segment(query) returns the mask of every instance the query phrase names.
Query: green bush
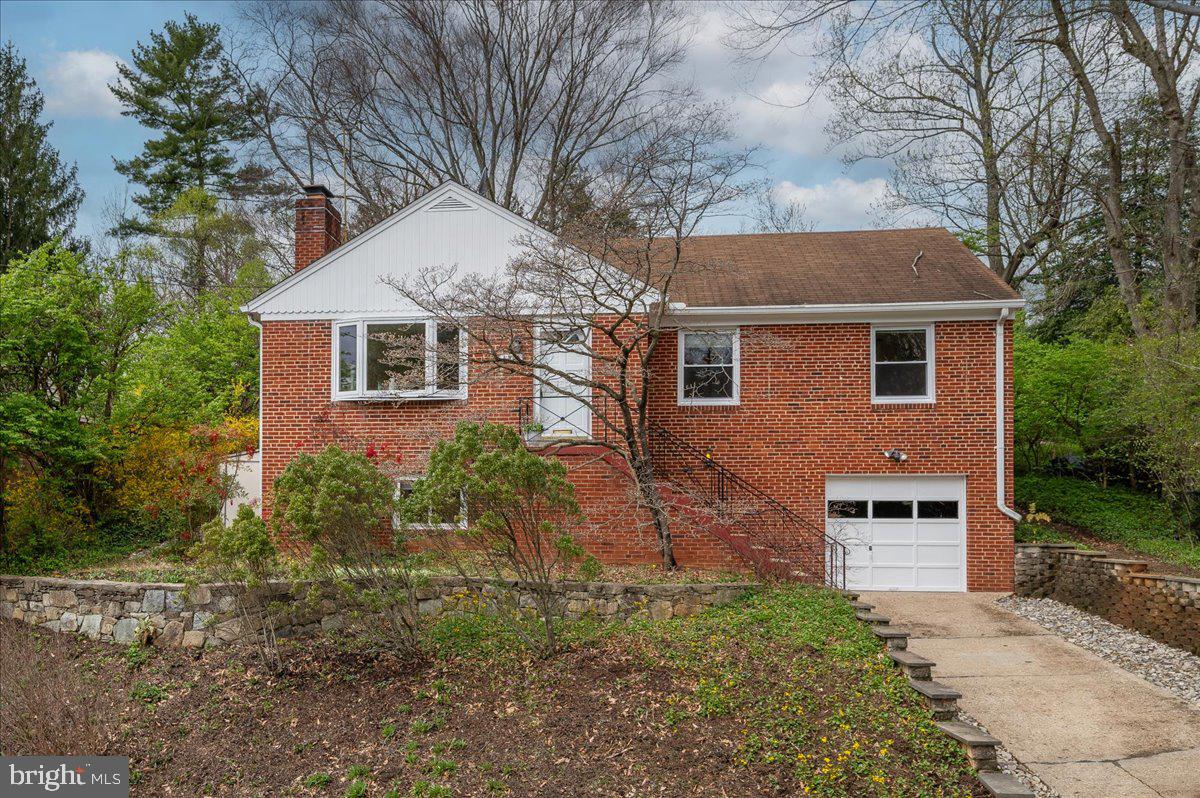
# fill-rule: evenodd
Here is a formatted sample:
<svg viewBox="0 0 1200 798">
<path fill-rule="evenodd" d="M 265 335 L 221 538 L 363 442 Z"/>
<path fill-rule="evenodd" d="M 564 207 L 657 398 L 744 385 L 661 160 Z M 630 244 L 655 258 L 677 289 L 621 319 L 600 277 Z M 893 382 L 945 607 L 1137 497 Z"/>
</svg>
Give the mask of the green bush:
<svg viewBox="0 0 1200 798">
<path fill-rule="evenodd" d="M 276 672 L 283 668 L 276 635 L 276 618 L 284 608 L 274 600 L 275 587 L 272 581 L 279 573 L 278 554 L 265 522 L 248 505 L 242 504 L 230 526 L 225 526 L 220 519 L 215 519 L 202 527 L 202 540 L 189 551 L 198 567 L 210 581 L 237 585 L 234 595 L 244 631 L 252 633 L 264 666 Z"/>
<path fill-rule="evenodd" d="M 558 585 L 568 567 L 585 553 L 570 535 L 582 516 L 563 462 L 531 452 L 516 431 L 502 424 L 459 423 L 453 439 L 438 442 L 431 453 L 427 476 L 417 482 L 403 510 L 407 520 L 418 524 L 431 518 L 459 517 L 464 523 L 433 529 L 429 534 L 447 559 L 466 575 L 488 577 L 494 586 L 480 606 L 511 623 L 514 632 L 545 656 L 558 649 L 556 627 L 565 616 L 565 601 Z M 527 595 L 531 600 L 538 624 L 528 625 L 533 615 L 522 603 Z M 524 583 L 521 590 L 510 589 L 503 580 L 516 579 Z M 464 503 L 467 510 L 465 519 L 461 518 Z"/>
<path fill-rule="evenodd" d="M 272 524 L 278 534 L 295 534 L 310 547 L 309 573 L 316 581 L 309 597 L 316 601 L 325 587 L 335 590 L 349 603 L 354 629 L 365 642 L 411 653 L 418 648 L 419 626 L 415 590 L 417 586 L 412 559 L 405 554 L 402 536 L 393 541 L 393 548 L 381 545 L 379 534 L 396 509 L 396 487 L 393 480 L 366 456 L 331 445 L 315 456 L 302 454 L 293 459 L 274 482 L 274 510 Z"/>
<path fill-rule="evenodd" d="M 1200 567 L 1200 549 L 1191 542 L 1178 537 L 1175 519 L 1166 503 L 1152 495 L 1115 486 L 1104 487 L 1088 481 L 1074 478 L 1037 475 L 1019 475 L 1016 479 L 1016 498 L 1019 505 L 1036 504 L 1038 512 L 1048 513 L 1051 519 L 1082 528 L 1098 538 L 1115 542 L 1139 552 L 1181 565 Z"/>
</svg>

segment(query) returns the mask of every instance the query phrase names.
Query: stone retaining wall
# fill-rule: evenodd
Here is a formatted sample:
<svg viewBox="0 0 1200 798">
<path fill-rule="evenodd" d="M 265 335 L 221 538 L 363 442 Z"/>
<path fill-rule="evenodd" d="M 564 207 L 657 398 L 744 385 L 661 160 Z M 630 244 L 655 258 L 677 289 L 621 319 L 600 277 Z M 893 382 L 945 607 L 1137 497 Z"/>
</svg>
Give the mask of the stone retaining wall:
<svg viewBox="0 0 1200 798">
<path fill-rule="evenodd" d="M 168 583 L 140 583 L 0 575 L 0 616 L 58 631 L 71 632 L 108 642 L 129 643 L 139 639 L 153 639 L 157 645 L 198 648 L 222 645 L 241 638 L 241 623 L 236 613 L 235 587 L 227 585 L 190 586 Z M 729 602 L 758 586 L 748 583 L 641 585 L 610 583 L 562 582 L 569 617 L 593 615 L 602 619 L 624 619 L 641 613 L 657 619 L 690 615 L 703 608 Z M 416 592 L 420 614 L 431 617 L 480 604 L 472 599 L 495 587 L 483 580 L 433 576 Z M 324 599 L 317 608 L 306 602 L 290 601 L 293 609 L 279 627 L 280 636 L 303 636 L 340 628 L 345 620 L 338 602 Z M 277 600 L 291 601 L 292 585 L 279 583 L 274 590 Z M 510 582 L 508 588 L 522 589 L 520 583 Z M 523 603 L 528 604 L 528 591 L 523 589 Z"/>
<path fill-rule="evenodd" d="M 1072 605 L 1171 645 L 1200 655 L 1200 579 L 1149 573 L 1147 562 L 1112 558 L 1105 552 L 1077 550 L 1068 544 L 1018 544 L 1016 548 L 1016 593 L 1021 596 L 1048 597 Z"/>
</svg>

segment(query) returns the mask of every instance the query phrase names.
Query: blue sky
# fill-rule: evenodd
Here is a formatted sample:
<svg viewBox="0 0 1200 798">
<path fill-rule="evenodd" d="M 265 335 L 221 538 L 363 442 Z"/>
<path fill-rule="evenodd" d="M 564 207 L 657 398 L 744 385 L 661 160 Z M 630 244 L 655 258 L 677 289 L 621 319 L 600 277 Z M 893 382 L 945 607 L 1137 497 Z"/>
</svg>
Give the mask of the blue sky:
<svg viewBox="0 0 1200 798">
<path fill-rule="evenodd" d="M 169 19 L 180 19 L 187 10 L 207 21 L 230 22 L 237 12 L 231 1 L 180 2 L 161 0 L 120 2 L 2 0 L 0 4 L 0 38 L 14 41 L 46 97 L 46 114 L 54 123 L 50 139 L 66 159 L 78 163 L 80 180 L 87 194 L 78 223 L 78 233 L 91 236 L 104 230 L 104 207 L 125 200 L 127 182 L 113 170 L 113 158 L 126 159 L 140 150 L 147 133 L 137 123 L 121 116 L 119 106 L 106 87 L 115 77 L 117 59 L 128 60 L 132 48 Z M 846 229 L 875 226 L 888 220 L 876 209 L 883 190 L 887 164 L 873 163 L 845 167 L 822 129 L 831 112 L 827 102 L 819 94 L 803 108 L 780 108 L 757 98 L 765 97 L 784 102 L 812 94 L 806 80 L 811 65 L 806 58 L 782 50 L 754 68 L 736 63 L 721 41 L 727 22 L 715 5 L 701 6 L 686 68 L 709 96 L 729 102 L 742 143 L 762 147 L 759 158 L 778 198 L 802 202 L 818 229 Z M 714 221 L 711 230 L 736 230 L 746 222 L 737 216 Z"/>
</svg>

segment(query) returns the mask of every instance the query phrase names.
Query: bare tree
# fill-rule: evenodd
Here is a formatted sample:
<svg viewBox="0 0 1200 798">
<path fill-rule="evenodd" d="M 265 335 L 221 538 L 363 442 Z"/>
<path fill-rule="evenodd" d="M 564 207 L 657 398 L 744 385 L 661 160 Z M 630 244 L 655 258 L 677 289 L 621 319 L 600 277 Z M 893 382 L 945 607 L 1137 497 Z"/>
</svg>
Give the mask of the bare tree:
<svg viewBox="0 0 1200 798">
<path fill-rule="evenodd" d="M 1056 71 L 1041 47 L 1022 40 L 1018 33 L 1038 20 L 1024 0 L 945 0 L 854 4 L 829 0 L 822 2 L 783 2 L 734 9 L 737 23 L 729 42 L 751 57 L 760 57 L 780 46 L 810 40 L 820 66 L 815 82 L 827 90 L 838 112 L 830 126 L 831 137 L 847 144 L 847 162 L 873 158 L 892 160 L 891 198 L 896 210 L 918 208 L 931 211 L 957 229 L 985 256 L 992 271 L 1016 286 L 1033 273 L 1045 257 L 1052 238 L 1074 211 L 1076 173 L 1068 167 L 1077 151 L 1078 108 L 1065 77 Z"/>
<path fill-rule="evenodd" d="M 1094 134 L 1103 171 L 1093 187 L 1107 234 L 1108 249 L 1121 297 L 1137 335 L 1146 336 L 1153 330 L 1143 305 L 1143 289 L 1132 263 L 1133 242 L 1143 233 L 1133 226 L 1126 199 L 1127 168 L 1123 163 L 1121 119 L 1150 86 L 1165 127 L 1167 152 L 1166 185 L 1161 197 L 1161 224 L 1156 247 L 1161 267 L 1162 331 L 1168 333 L 1195 328 L 1197 317 L 1197 284 L 1200 279 L 1200 166 L 1197 162 L 1196 120 L 1200 99 L 1200 76 L 1193 61 L 1200 46 L 1200 17 L 1170 13 L 1160 6 L 1143 7 L 1120 1 L 1078 3 L 1050 0 L 1053 22 L 1042 41 L 1061 53 L 1082 96 Z"/>
<path fill-rule="evenodd" d="M 665 568 L 675 568 L 668 509 L 658 483 L 651 454 L 650 387 L 654 383 L 653 366 L 663 332 L 670 328 L 669 305 L 676 282 L 722 266 L 688 260 L 684 244 L 700 223 L 753 189 L 741 177 L 751 153 L 728 148 L 727 117 L 716 108 L 699 106 L 686 115 L 652 120 L 607 157 L 594 176 L 595 207 L 564 225 L 558 238 L 536 233 L 521 240 L 523 254 L 499 276 L 457 275 L 452 266 L 431 267 L 415 278 L 391 283 L 404 298 L 467 335 L 470 379 L 517 378 L 532 381 L 542 401 L 571 396 L 595 422 L 588 439 L 613 454 L 628 467 L 639 511 L 650 515 Z M 547 355 L 552 352 L 586 360 L 586 369 L 571 369 Z"/>
<path fill-rule="evenodd" d="M 433 0 L 429 2 L 325 0 L 307 3 L 275 2 L 245 3 L 246 38 L 233 49 L 264 155 L 297 184 L 320 178 L 340 184 L 357 213 L 350 216 L 356 229 L 378 220 L 445 179 L 452 179 L 544 226 L 556 229 L 570 214 L 570 195 L 593 160 L 639 131 L 689 91 L 668 82 L 687 44 L 686 9 L 670 0 L 623 2 Z"/>
<path fill-rule="evenodd" d="M 772 191 L 761 194 L 753 211 L 752 217 L 756 232 L 771 233 L 810 232 L 815 229 L 815 224 L 808 215 L 806 205 L 796 201 L 780 202 Z"/>
</svg>

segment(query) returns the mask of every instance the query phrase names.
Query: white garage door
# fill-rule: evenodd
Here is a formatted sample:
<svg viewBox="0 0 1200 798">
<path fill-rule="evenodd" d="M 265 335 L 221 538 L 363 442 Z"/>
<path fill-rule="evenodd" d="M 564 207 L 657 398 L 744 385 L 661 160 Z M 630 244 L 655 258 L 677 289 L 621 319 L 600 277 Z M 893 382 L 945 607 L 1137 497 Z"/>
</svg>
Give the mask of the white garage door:
<svg viewBox="0 0 1200 798">
<path fill-rule="evenodd" d="M 826 482 L 827 527 L 830 534 L 848 545 L 846 588 L 864 590 L 962 591 L 966 589 L 965 558 L 965 479 L 960 477 L 863 477 L 828 476 Z"/>
</svg>

